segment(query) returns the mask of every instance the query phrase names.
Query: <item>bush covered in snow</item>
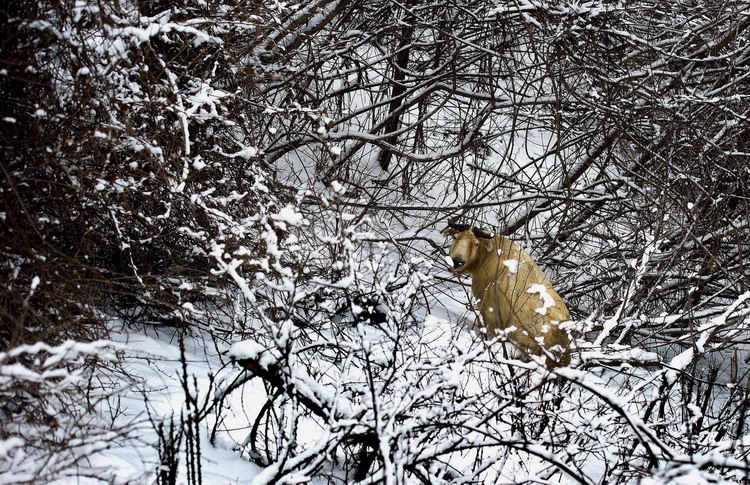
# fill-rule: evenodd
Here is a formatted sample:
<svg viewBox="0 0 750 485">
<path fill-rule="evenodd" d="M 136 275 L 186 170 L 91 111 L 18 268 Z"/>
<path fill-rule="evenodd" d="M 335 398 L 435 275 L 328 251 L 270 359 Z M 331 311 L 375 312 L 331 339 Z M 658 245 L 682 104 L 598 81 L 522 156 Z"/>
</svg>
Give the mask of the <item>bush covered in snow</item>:
<svg viewBox="0 0 750 485">
<path fill-rule="evenodd" d="M 39 482 L 68 478 L 127 482 L 116 470 L 101 471 L 96 457 L 115 447 L 137 447 L 133 431 L 149 423 L 157 462 L 146 460 L 137 481 L 200 483 L 208 447 L 230 446 L 236 456 L 262 467 L 253 483 L 495 483 L 716 483 L 748 480 L 748 276 L 748 123 L 748 4 L 741 2 L 624 2 L 318 0 L 310 2 L 10 0 L 0 7 L 0 149 L 2 153 L 0 258 L 0 483 Z M 573 365 L 550 373 L 537 363 L 518 360 L 501 336 L 485 335 L 465 285 L 449 273 L 440 228 L 456 219 L 517 239 L 548 271 L 575 318 L 567 326 L 576 343 Z M 136 346 L 106 341 L 134 331 L 182 343 L 163 387 L 181 394 L 177 412 L 167 416 L 132 363 L 155 358 Z M 185 341 L 199 337 L 212 343 L 210 376 L 193 376 Z M 140 397 L 146 417 L 119 408 L 123 394 Z"/>
</svg>

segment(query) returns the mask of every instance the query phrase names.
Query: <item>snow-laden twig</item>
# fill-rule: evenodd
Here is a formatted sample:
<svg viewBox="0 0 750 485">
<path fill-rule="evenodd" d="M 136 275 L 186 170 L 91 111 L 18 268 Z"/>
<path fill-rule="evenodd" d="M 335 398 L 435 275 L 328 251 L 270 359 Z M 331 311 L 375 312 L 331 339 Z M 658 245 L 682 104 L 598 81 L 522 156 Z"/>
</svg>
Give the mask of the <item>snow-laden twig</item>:
<svg viewBox="0 0 750 485">
<path fill-rule="evenodd" d="M 694 359 L 702 355 L 706 352 L 706 346 L 712 339 L 717 332 L 724 329 L 730 323 L 732 319 L 745 316 L 750 314 L 750 308 L 737 309 L 742 305 L 750 298 L 750 292 L 744 292 L 720 315 L 712 318 L 707 322 L 699 326 L 694 333 L 694 339 L 690 347 L 672 358 L 668 366 L 670 369 L 667 375 L 670 380 L 676 379 L 677 375 L 685 370 L 689 365 L 693 363 Z M 738 329 L 734 333 L 742 331 Z"/>
</svg>

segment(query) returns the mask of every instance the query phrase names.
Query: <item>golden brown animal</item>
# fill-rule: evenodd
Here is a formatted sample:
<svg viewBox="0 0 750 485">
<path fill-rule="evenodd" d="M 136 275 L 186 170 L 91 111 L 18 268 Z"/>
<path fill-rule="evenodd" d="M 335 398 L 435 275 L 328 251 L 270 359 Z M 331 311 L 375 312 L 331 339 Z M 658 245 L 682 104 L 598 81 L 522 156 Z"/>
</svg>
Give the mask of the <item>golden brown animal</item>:
<svg viewBox="0 0 750 485">
<path fill-rule="evenodd" d="M 500 235 L 495 236 L 469 226 L 452 224 L 442 233 L 455 238 L 448 253 L 452 260 L 455 274 L 472 276 L 472 293 L 479 302 L 479 308 L 487 331 L 506 330 L 509 338 L 522 352 L 533 355 L 546 355 L 546 364 L 549 369 L 570 363 L 569 347 L 570 341 L 566 332 L 560 328 L 560 324 L 570 319 L 567 308 L 547 277 L 526 252 L 516 243 Z"/>
</svg>

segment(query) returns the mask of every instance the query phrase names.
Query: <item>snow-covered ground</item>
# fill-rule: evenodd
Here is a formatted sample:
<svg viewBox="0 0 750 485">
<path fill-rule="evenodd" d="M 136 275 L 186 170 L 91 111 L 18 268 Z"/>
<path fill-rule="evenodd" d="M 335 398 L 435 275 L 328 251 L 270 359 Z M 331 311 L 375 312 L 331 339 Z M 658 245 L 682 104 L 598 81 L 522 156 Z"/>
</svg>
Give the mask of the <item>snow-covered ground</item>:
<svg viewBox="0 0 750 485">
<path fill-rule="evenodd" d="M 290 370 L 293 382 L 321 399 L 333 401 L 344 417 L 324 424 L 310 414 L 298 414 L 295 424 L 297 457 L 309 453 L 328 454 L 331 431 L 346 423 L 345 413 L 359 408 L 364 424 L 374 406 L 383 416 L 367 423 L 397 446 L 385 455 L 394 457 L 391 467 L 373 481 L 397 477 L 407 457 L 435 452 L 452 470 L 474 473 L 486 483 L 512 483 L 546 476 L 543 483 L 600 483 L 614 454 L 625 452 L 634 434 L 647 433 L 646 445 L 667 446 L 641 417 L 646 396 L 655 395 L 666 370 L 629 369 L 607 370 L 606 361 L 657 362 L 657 355 L 635 350 L 602 353 L 592 343 L 578 342 L 582 351 L 572 368 L 558 371 L 568 382 L 562 393 L 545 383 L 544 373 L 534 369 L 534 365 L 504 357 L 478 333 L 457 294 L 432 313 L 422 315 L 421 322 L 407 332 L 395 346 L 387 327 L 360 326 L 350 331 L 362 340 L 347 343 L 352 351 L 345 365 L 332 365 L 313 380 L 304 368 Z M 53 482 L 59 485 L 107 483 L 158 483 L 158 473 L 165 472 L 164 443 L 171 423 L 184 430 L 182 422 L 199 412 L 198 440 L 183 440 L 176 450 L 178 476 L 174 483 L 235 484 L 266 484 L 284 467 L 276 463 L 264 469 L 250 461 L 248 442 L 252 426 L 267 400 L 267 390 L 261 378 L 253 378 L 226 394 L 221 408 L 210 408 L 216 396 L 243 372 L 228 356 L 240 358 L 269 353 L 265 366 L 275 358 L 267 343 L 236 338 L 219 341 L 208 331 L 194 330 L 181 342 L 173 328 L 114 326 L 109 343 L 74 344 L 62 350 L 47 349 L 51 359 L 73 359 L 78 355 L 116 350 L 122 367 L 107 375 L 112 383 L 88 412 L 91 423 L 110 423 L 112 434 L 84 437 L 78 452 L 83 458 Z M 561 451 L 553 452 L 543 439 L 536 445 L 514 429 L 517 418 L 533 427 L 548 416 L 556 423 L 558 436 L 576 436 Z M 711 483 L 712 476 L 689 464 L 677 471 L 663 470 L 665 477 L 648 483 L 676 484 Z M 20 482 L 19 469 L 6 464 L 23 459 L 7 440 L 0 448 L 0 484 Z M 367 386 L 363 368 L 354 364 L 356 352 L 365 352 L 371 362 L 385 371 Z M 336 456 L 324 456 L 325 479 L 299 473 L 306 483 L 331 483 L 329 477 L 338 475 Z M 581 360 L 603 362 L 603 366 L 581 370 Z M 464 430 L 464 434 L 448 433 L 436 440 L 444 426 Z M 552 463 L 569 467 L 572 474 L 555 472 Z M 366 404 L 370 390 L 378 392 L 377 401 Z M 363 393 L 346 391 L 359 385 Z M 706 461 L 725 458 L 705 456 Z M 189 465 L 199 461 L 199 470 Z"/>
<path fill-rule="evenodd" d="M 158 331 L 147 327 L 140 330 L 121 328 L 114 330 L 111 340 L 116 343 L 121 353 L 125 380 L 121 381 L 122 390 L 98 406 L 102 419 L 113 416 L 113 428 L 127 427 L 127 437 L 119 439 L 103 451 L 95 453 L 82 462 L 79 469 L 83 474 L 59 479 L 53 483 L 60 485 L 109 482 L 116 483 L 155 483 L 160 464 L 158 451 L 159 439 L 156 429 L 157 422 L 168 426 L 171 420 L 179 427 L 180 418 L 186 415 L 185 394 L 183 386 L 183 361 L 178 340 L 171 328 Z M 228 396 L 228 405 L 236 414 L 224 412 L 224 421 L 212 445 L 209 438 L 215 420 L 211 414 L 200 425 L 200 456 L 202 484 L 250 484 L 261 469 L 234 450 L 237 441 L 241 441 L 247 433 L 248 416 L 256 415 L 265 398 L 265 391 L 259 379 L 246 384 L 243 392 Z M 224 367 L 221 353 L 226 349 L 210 340 L 207 334 L 196 334 L 185 339 L 185 362 L 191 394 L 197 385 L 197 402 L 204 403 L 211 386 L 210 375 L 218 377 L 237 372 L 233 367 Z M 186 483 L 187 462 L 183 443 L 178 456 L 180 480 L 176 483 Z M 12 477 L 7 477 L 2 483 L 12 483 Z"/>
</svg>

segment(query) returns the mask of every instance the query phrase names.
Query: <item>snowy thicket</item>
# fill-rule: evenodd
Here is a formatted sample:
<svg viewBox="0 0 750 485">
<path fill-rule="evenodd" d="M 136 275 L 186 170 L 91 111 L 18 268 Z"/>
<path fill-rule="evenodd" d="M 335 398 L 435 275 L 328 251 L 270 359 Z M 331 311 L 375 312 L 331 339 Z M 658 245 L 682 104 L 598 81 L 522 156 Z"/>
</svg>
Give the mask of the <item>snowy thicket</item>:
<svg viewBox="0 0 750 485">
<path fill-rule="evenodd" d="M 750 479 L 748 424 L 749 209 L 750 7 L 747 2 L 418 0 L 318 0 L 307 2 L 8 0 L 0 8 L 1 173 L 0 483 L 38 483 L 59 480 L 168 483 L 303 483 L 733 483 Z M 483 332 L 466 284 L 449 273 L 440 229 L 455 219 L 517 239 L 547 271 L 575 318 L 566 325 L 575 343 L 573 364 L 550 374 L 539 362 L 519 360 L 504 338 Z M 229 455 L 252 464 L 235 478 L 217 478 L 215 464 Z M 142 458 L 142 469 L 121 472 L 106 461 L 126 448 Z"/>
</svg>

